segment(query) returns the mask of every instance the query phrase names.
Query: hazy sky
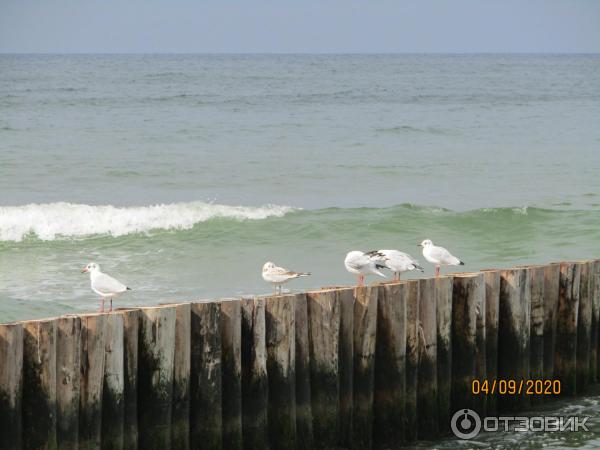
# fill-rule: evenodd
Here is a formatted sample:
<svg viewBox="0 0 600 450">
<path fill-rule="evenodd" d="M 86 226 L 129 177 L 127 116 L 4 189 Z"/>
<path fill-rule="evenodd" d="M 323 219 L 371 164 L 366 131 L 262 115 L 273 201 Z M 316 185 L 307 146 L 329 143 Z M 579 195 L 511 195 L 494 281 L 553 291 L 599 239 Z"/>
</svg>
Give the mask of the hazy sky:
<svg viewBox="0 0 600 450">
<path fill-rule="evenodd" d="M 0 52 L 217 52 L 487 52 L 600 52 L 600 0 L 352 0 L 0 0 Z"/>
</svg>

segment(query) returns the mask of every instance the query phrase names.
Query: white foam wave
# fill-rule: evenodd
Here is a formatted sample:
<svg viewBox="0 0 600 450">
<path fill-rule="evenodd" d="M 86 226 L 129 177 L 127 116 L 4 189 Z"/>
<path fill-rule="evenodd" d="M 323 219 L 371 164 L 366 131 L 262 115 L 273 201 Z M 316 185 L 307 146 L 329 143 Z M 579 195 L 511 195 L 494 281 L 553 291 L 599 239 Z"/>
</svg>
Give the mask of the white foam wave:
<svg viewBox="0 0 600 450">
<path fill-rule="evenodd" d="M 32 204 L 21 206 L 0 207 L 0 241 L 21 241 L 31 234 L 41 240 L 53 240 L 61 238 L 79 238 L 94 235 L 111 235 L 116 237 L 134 233 L 143 233 L 158 229 L 173 230 L 191 229 L 195 224 L 217 218 L 228 218 L 236 220 L 257 220 L 272 217 L 280 217 L 295 209 L 287 206 L 269 205 L 257 207 L 232 206 L 198 202 L 179 203 L 134 207 L 117 207 L 109 205 L 97 206 L 61 202 L 46 204 Z"/>
</svg>

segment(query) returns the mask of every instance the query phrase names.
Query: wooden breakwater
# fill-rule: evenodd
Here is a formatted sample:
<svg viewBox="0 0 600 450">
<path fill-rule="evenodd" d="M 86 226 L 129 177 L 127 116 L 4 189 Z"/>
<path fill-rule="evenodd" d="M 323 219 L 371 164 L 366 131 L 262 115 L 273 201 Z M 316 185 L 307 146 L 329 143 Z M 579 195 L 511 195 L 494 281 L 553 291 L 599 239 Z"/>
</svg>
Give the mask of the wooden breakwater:
<svg viewBox="0 0 600 450">
<path fill-rule="evenodd" d="M 557 396 L 523 390 L 500 396 L 498 392 L 524 380 L 559 380 L 562 395 L 580 394 L 600 379 L 600 259 L 493 270 L 354 288 L 335 288 L 280 296 L 165 305 L 0 325 L 0 449 L 96 449 L 264 449 L 395 448 L 412 441 L 448 435 L 451 415 L 460 408 L 471 408 L 484 415 L 519 411 Z M 487 380 L 489 393 L 473 394 L 474 379 L 482 391 Z M 549 392 L 556 392 L 556 381 Z"/>
</svg>

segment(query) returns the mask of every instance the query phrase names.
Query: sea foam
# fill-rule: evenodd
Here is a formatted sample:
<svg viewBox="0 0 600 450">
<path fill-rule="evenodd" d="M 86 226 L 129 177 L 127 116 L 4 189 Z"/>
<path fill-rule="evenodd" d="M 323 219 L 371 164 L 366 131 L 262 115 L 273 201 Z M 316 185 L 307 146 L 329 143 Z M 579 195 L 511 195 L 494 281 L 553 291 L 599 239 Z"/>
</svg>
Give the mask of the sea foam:
<svg viewBox="0 0 600 450">
<path fill-rule="evenodd" d="M 53 240 L 61 238 L 78 238 L 95 235 L 111 235 L 116 237 L 134 233 L 143 233 L 158 229 L 171 230 L 181 230 L 190 229 L 196 224 L 216 218 L 226 218 L 236 220 L 258 220 L 273 217 L 280 217 L 295 209 L 289 206 L 269 205 L 255 207 L 222 205 L 202 202 L 192 202 L 130 207 L 117 207 L 110 205 L 97 206 L 60 202 L 45 204 L 31 204 L 19 206 L 0 207 L 0 241 L 21 241 L 28 236 L 34 236 L 41 240 Z"/>
</svg>

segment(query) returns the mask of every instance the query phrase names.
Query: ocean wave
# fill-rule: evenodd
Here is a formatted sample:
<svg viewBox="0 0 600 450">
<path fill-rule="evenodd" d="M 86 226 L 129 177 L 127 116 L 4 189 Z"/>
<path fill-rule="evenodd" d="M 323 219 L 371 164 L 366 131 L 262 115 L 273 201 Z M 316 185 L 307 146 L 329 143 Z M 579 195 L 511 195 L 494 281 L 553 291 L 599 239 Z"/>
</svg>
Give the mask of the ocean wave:
<svg viewBox="0 0 600 450">
<path fill-rule="evenodd" d="M 268 205 L 256 207 L 223 205 L 201 202 L 180 203 L 133 207 L 117 207 L 110 205 L 101 205 L 97 206 L 61 202 L 55 203 L 0 207 L 0 241 L 10 241 L 19 242 L 29 236 L 48 241 L 64 238 L 81 238 L 96 235 L 110 235 L 116 237 L 131 234 L 148 232 L 154 230 L 185 230 L 193 228 L 196 224 L 210 220 L 222 218 L 236 220 L 258 220 L 273 217 L 281 217 L 296 209 L 288 206 Z"/>
</svg>

